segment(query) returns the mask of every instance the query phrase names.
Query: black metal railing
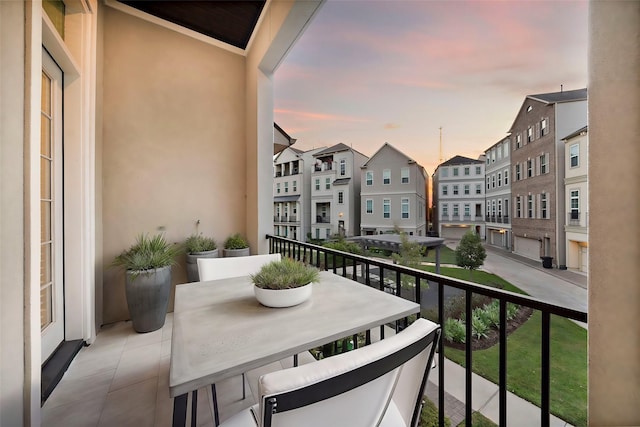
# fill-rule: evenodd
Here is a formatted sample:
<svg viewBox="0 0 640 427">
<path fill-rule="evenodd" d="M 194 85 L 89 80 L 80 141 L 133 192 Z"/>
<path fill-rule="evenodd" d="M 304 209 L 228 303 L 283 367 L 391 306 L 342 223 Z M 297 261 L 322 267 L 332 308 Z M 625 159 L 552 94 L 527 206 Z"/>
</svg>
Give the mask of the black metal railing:
<svg viewBox="0 0 640 427">
<path fill-rule="evenodd" d="M 424 307 L 421 300 L 421 283 L 425 281 L 437 284 L 437 320 L 440 325 L 444 325 L 445 317 L 444 289 L 446 285 L 464 292 L 466 319 L 472 319 L 472 295 L 477 294 L 498 300 L 500 309 L 499 346 L 499 426 L 507 426 L 507 304 L 511 303 L 540 311 L 542 316 L 541 335 L 541 426 L 550 426 L 550 373 L 551 361 L 550 342 L 551 314 L 581 322 L 587 322 L 586 312 L 545 302 L 528 296 L 395 264 L 381 260 L 275 236 L 267 235 L 270 253 L 277 253 L 312 264 L 321 269 L 331 271 L 342 276 L 413 301 Z M 465 421 L 467 427 L 471 427 L 472 415 L 472 322 L 466 322 L 465 356 Z M 444 427 L 445 381 L 444 370 L 445 360 L 443 344 L 441 339 L 438 352 L 438 366 L 439 426 Z M 402 279 L 407 276 L 413 279 L 413 293 L 410 287 L 403 292 Z M 372 276 L 372 267 L 378 269 L 377 280 Z M 384 272 L 391 272 L 391 278 Z M 396 330 L 403 326 L 396 324 Z"/>
</svg>

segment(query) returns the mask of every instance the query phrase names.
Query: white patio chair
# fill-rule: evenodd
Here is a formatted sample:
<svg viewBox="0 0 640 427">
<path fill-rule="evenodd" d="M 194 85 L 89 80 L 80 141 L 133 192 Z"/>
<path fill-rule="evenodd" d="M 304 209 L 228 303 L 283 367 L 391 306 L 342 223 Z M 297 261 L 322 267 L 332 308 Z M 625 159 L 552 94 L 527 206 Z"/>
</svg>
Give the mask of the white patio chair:
<svg viewBox="0 0 640 427">
<path fill-rule="evenodd" d="M 279 261 L 282 256 L 278 253 L 274 254 L 255 255 L 240 257 L 216 258 L 198 258 L 197 262 L 200 281 L 205 281 L 244 276 L 251 274 L 257 273 L 263 265 L 273 261 Z"/>
<path fill-rule="evenodd" d="M 216 258 L 197 258 L 197 264 L 200 281 L 207 281 L 227 278 L 244 276 L 258 272 L 262 266 L 273 261 L 278 261 L 282 258 L 280 253 L 274 254 L 256 255 L 240 257 Z M 219 425 L 218 414 L 217 400 L 215 392 L 215 383 L 212 387 L 214 411 L 215 425 Z M 246 398 L 245 377 L 244 372 L 242 375 L 242 399 Z"/>
<path fill-rule="evenodd" d="M 431 364 L 440 334 L 440 326 L 425 319 L 418 319 L 410 326 L 398 334 L 365 347 L 321 360 L 313 364 L 305 365 L 263 375 L 259 381 L 260 402 L 223 422 L 220 427 L 322 427 L 326 426 L 349 427 L 415 427 L 419 419 L 423 395 Z"/>
</svg>

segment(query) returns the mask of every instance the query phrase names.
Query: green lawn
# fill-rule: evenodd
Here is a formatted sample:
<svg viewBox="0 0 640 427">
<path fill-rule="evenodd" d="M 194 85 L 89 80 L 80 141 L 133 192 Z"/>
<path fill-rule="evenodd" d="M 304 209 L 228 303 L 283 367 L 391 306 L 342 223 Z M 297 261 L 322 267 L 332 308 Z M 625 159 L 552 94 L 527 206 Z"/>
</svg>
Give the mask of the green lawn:
<svg viewBox="0 0 640 427">
<path fill-rule="evenodd" d="M 551 413 L 576 426 L 587 426 L 587 331 L 569 320 L 558 316 L 551 317 Z M 540 406 L 540 363 L 541 341 L 541 313 L 536 311 L 528 321 L 508 337 L 508 354 L 507 359 L 508 389 L 517 395 Z M 488 349 L 475 351 L 473 355 L 473 371 L 495 383 L 498 383 L 499 355 L 499 345 Z M 442 267 L 441 274 L 492 286 L 499 284 L 506 290 L 522 293 L 519 289 L 497 276 L 481 271 L 474 271 L 470 280 L 468 271 Z M 464 367 L 465 352 L 446 347 L 445 355 Z M 433 267 L 425 266 L 424 270 L 433 271 Z"/>
<path fill-rule="evenodd" d="M 456 258 L 455 251 L 446 246 L 442 245 L 440 248 L 440 264 L 451 264 L 456 265 Z M 428 256 L 424 257 L 424 261 L 429 262 L 435 263 L 436 250 L 429 250 Z"/>
</svg>

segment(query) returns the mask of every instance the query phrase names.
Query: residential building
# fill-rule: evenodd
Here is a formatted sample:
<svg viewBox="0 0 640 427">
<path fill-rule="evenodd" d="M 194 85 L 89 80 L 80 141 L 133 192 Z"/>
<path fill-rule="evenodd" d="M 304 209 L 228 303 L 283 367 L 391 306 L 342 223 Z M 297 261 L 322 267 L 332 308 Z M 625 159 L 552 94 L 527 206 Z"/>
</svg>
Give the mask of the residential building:
<svg viewBox="0 0 640 427">
<path fill-rule="evenodd" d="M 564 180 L 565 158 L 565 145 L 562 138 L 587 124 L 587 89 L 574 90 L 532 95 L 526 97 L 509 131 L 512 145 L 511 155 L 512 175 L 511 183 L 513 220 L 512 224 L 513 242 L 513 251 L 517 254 L 538 260 L 542 257 L 552 257 L 555 265 L 563 269 L 566 264 L 565 235 L 564 231 L 565 215 L 565 191 Z"/>
<path fill-rule="evenodd" d="M 564 228 L 566 236 L 566 267 L 588 273 L 589 248 L 589 183 L 588 179 L 589 157 L 589 146 L 588 129 L 586 126 L 563 138 L 565 145 L 565 210 L 566 214 Z"/>
<path fill-rule="evenodd" d="M 360 195 L 361 187 L 360 169 L 367 161 L 368 157 L 342 143 L 340 143 L 313 154 L 315 162 L 311 177 L 311 237 L 317 239 L 327 239 L 337 234 L 347 237 L 359 234 L 360 228 Z"/>
<path fill-rule="evenodd" d="M 507 137 L 495 144 L 485 151 L 486 163 L 485 169 L 486 215 L 486 243 L 509 250 L 511 250 L 511 219 L 510 210 L 511 194 L 510 139 Z"/>
<path fill-rule="evenodd" d="M 433 176 L 433 202 L 434 228 L 443 239 L 460 239 L 468 230 L 472 229 L 484 239 L 485 235 L 485 222 L 484 218 L 485 206 L 485 160 L 483 155 L 477 160 L 461 156 L 456 156 L 438 165 Z"/>
<path fill-rule="evenodd" d="M 199 219 L 202 231 L 221 239 L 236 231 L 245 232 L 255 254 L 269 251 L 266 235 L 273 229 L 273 79 L 276 68 L 313 19 L 321 1 L 262 2 L 263 11 L 246 33 L 253 41 L 232 46 L 160 19 L 150 19 L 113 0 L 67 1 L 60 20 L 66 28 L 63 39 L 37 1 L 0 1 L 0 184 L 0 426 L 41 426 L 41 398 L 44 332 L 51 332 L 47 308 L 49 291 L 41 292 L 40 269 L 48 264 L 42 250 L 41 162 L 43 89 L 64 106 L 64 125 L 54 127 L 64 139 L 63 217 L 65 222 L 62 252 L 54 252 L 64 262 L 64 309 L 62 345 L 75 340 L 91 345 L 101 326 L 127 318 L 122 273 L 108 268 L 114 256 L 129 245 L 138 233 L 163 231 L 170 240 L 180 242 L 192 232 Z M 634 199 L 640 179 L 640 151 L 636 140 L 640 126 L 640 60 L 637 45 L 640 17 L 638 2 L 589 1 L 589 143 L 591 175 L 599 178 L 590 182 L 590 239 L 588 352 L 588 425 L 640 425 L 640 364 L 640 342 L 633 338 L 633 326 L 640 316 L 640 289 L 638 281 L 640 214 Z M 142 406 L 137 399 L 150 381 L 166 394 L 166 377 L 152 379 L 119 388 L 101 403 L 83 392 L 80 400 L 56 408 L 61 420 L 88 420 L 84 404 L 107 409 L 97 411 L 96 424 L 109 413 L 128 418 L 132 405 L 136 414 L 152 420 L 155 392 Z M 112 373 L 120 355 L 132 363 L 151 337 L 158 348 L 157 333 L 133 340 L 134 350 L 119 346 L 97 362 Z M 43 86 L 43 45 L 63 74 L 63 82 L 47 73 Z M 185 282 L 184 269 L 174 267 L 174 285 Z M 149 364 L 152 373 L 169 361 L 166 356 Z M 582 126 L 577 126 L 560 136 L 564 137 Z"/>
<path fill-rule="evenodd" d="M 286 148 L 292 146 L 297 140 L 288 135 L 278 124 L 274 122 L 274 154 L 278 154 L 282 152 Z"/>
<path fill-rule="evenodd" d="M 293 147 L 287 147 L 274 160 L 273 211 L 274 235 L 283 236 L 296 240 L 305 241 L 307 234 L 311 232 L 311 176 L 315 163 L 314 154 L 324 149 L 324 147 L 306 151 L 299 150 Z"/>
<path fill-rule="evenodd" d="M 423 167 L 387 142 L 362 166 L 361 177 L 361 218 L 360 235 L 381 234 L 398 230 L 404 231 L 410 235 L 426 236 L 427 227 L 426 220 L 426 193 L 427 175 Z"/>
</svg>

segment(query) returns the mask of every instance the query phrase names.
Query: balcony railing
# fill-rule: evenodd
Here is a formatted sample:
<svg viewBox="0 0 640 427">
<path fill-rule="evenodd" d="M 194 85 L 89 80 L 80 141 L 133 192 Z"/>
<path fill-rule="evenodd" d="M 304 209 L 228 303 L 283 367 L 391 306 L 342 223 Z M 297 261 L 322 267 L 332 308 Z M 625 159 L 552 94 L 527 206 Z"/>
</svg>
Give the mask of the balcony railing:
<svg viewBox="0 0 640 427">
<path fill-rule="evenodd" d="M 298 216 L 293 215 L 295 216 L 289 216 L 288 221 L 291 222 L 298 222 L 297 217 Z"/>
<path fill-rule="evenodd" d="M 314 222 L 318 224 L 323 223 L 330 223 L 330 217 L 326 216 L 318 216 L 320 215 L 316 216 L 316 221 Z"/>
<path fill-rule="evenodd" d="M 472 294 L 479 294 L 498 300 L 500 309 L 499 342 L 499 425 L 507 426 L 507 304 L 511 303 L 541 311 L 542 316 L 541 329 L 541 426 L 550 426 L 551 353 L 550 348 L 551 315 L 555 315 L 581 322 L 587 322 L 587 313 L 577 310 L 541 301 L 532 297 L 448 277 L 332 249 L 279 237 L 268 235 L 270 253 L 277 253 L 313 264 L 319 268 L 324 269 L 386 292 L 393 292 L 396 296 L 409 299 L 421 305 L 421 283 L 428 281 L 437 285 L 437 299 L 438 323 L 444 326 L 445 286 L 463 291 L 465 298 L 465 314 L 467 319 L 472 319 Z M 471 427 L 473 407 L 472 402 L 472 322 L 466 322 L 465 331 L 465 416 L 466 426 Z M 445 359 L 443 344 L 441 340 L 438 351 L 438 397 L 439 425 L 444 427 L 445 413 Z M 415 286 L 403 290 L 401 279 L 404 275 L 414 279 Z M 396 330 L 402 329 L 407 323 L 406 319 L 395 323 Z M 385 334 L 381 326 L 381 335 Z M 377 274 L 371 271 L 378 269 Z"/>
<path fill-rule="evenodd" d="M 584 218 L 589 218 L 584 213 L 577 211 L 572 211 L 568 213 L 568 218 L 567 225 L 572 226 L 582 226 L 582 227 L 586 226 L 586 222 Z"/>
</svg>

